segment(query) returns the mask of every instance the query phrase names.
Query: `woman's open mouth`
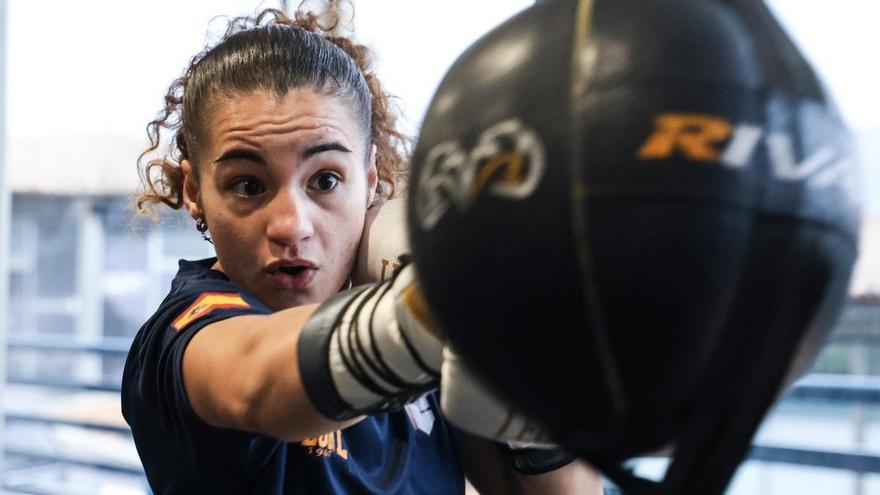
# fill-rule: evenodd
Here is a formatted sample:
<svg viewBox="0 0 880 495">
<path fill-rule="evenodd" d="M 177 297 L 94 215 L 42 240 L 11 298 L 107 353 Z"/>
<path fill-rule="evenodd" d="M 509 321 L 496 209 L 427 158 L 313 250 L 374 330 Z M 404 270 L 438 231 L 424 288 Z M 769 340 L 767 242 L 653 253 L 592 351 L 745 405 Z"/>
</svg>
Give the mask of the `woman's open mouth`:
<svg viewBox="0 0 880 495">
<path fill-rule="evenodd" d="M 306 288 L 313 279 L 317 271 L 314 267 L 303 265 L 284 265 L 270 270 L 270 275 L 274 283 L 283 289 L 293 290 Z"/>
<path fill-rule="evenodd" d="M 306 266 L 284 266 L 286 267 L 281 267 L 277 270 L 292 276 L 296 276 L 300 274 L 304 271 L 308 269 Z"/>
</svg>

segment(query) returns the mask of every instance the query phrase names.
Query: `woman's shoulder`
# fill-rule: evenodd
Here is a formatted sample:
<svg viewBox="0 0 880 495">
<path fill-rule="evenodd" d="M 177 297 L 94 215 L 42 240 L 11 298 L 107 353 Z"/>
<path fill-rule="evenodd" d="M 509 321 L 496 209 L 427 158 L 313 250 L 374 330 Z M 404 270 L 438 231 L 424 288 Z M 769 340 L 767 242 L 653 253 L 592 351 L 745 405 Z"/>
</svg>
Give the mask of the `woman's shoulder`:
<svg viewBox="0 0 880 495">
<path fill-rule="evenodd" d="M 226 275 L 219 271 L 212 269 L 217 261 L 216 257 L 197 260 L 192 260 L 180 259 L 178 262 L 178 270 L 171 282 L 171 294 L 193 284 L 212 284 L 220 286 L 227 286 L 236 287 L 236 284 L 230 281 Z"/>
<path fill-rule="evenodd" d="M 221 272 L 211 269 L 217 258 L 210 258 L 196 261 L 179 260 L 179 270 L 172 280 L 170 290 L 146 321 L 136 337 L 135 343 L 156 340 L 166 344 L 176 339 L 183 330 L 200 328 L 208 323 L 236 315 L 253 313 L 266 314 L 272 312 L 254 296 L 230 280 Z"/>
</svg>

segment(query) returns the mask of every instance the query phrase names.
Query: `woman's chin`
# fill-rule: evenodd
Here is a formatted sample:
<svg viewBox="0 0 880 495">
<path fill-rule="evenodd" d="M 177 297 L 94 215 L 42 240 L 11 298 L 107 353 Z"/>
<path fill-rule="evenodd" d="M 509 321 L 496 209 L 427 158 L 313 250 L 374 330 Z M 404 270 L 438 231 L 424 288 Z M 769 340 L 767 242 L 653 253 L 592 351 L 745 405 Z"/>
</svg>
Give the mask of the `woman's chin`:
<svg viewBox="0 0 880 495">
<path fill-rule="evenodd" d="M 294 307 L 324 302 L 336 293 L 336 290 L 320 290 L 320 287 L 313 286 L 304 289 L 284 290 L 276 290 L 261 299 L 268 307 L 274 311 L 278 311 Z"/>
</svg>

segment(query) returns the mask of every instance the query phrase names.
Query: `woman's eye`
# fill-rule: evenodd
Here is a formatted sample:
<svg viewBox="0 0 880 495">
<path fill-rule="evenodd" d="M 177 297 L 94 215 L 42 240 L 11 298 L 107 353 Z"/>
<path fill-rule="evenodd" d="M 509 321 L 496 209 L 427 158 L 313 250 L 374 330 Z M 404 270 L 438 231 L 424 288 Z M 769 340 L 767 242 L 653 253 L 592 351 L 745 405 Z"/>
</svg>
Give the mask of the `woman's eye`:
<svg viewBox="0 0 880 495">
<path fill-rule="evenodd" d="M 340 177 L 336 174 L 328 171 L 317 173 L 311 180 L 310 187 L 319 191 L 330 191 L 336 187 L 340 181 Z"/>
<path fill-rule="evenodd" d="M 240 196 L 245 196 L 245 197 L 257 195 L 261 193 L 265 190 L 262 184 L 254 178 L 249 177 L 245 177 L 237 180 L 233 183 L 231 188 L 234 193 Z"/>
</svg>

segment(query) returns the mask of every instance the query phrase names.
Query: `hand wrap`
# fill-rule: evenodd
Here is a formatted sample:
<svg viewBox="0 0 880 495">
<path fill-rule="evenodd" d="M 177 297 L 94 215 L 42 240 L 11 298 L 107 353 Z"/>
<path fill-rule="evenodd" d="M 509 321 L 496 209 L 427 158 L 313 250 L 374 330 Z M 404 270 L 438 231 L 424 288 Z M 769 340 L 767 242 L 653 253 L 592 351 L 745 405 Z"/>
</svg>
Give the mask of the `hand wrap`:
<svg viewBox="0 0 880 495">
<path fill-rule="evenodd" d="M 400 270 L 393 279 L 377 284 L 359 287 L 338 294 L 321 305 L 304 325 L 299 341 L 298 354 L 301 377 L 308 396 L 319 410 L 330 419 L 343 420 L 366 414 L 396 409 L 437 387 L 442 359 L 442 341 L 433 332 L 411 265 Z"/>
</svg>

